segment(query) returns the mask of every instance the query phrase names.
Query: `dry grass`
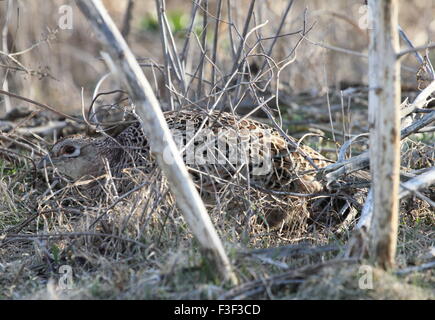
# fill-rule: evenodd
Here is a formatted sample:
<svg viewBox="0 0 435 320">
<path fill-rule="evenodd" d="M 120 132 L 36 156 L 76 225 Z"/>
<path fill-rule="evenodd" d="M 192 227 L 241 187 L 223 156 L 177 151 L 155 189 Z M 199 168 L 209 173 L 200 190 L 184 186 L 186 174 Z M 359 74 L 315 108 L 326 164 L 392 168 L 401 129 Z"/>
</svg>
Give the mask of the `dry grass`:
<svg viewBox="0 0 435 320">
<path fill-rule="evenodd" d="M 341 262 L 337 260 L 343 253 L 353 222 L 339 234 L 336 227 L 323 228 L 318 224 L 292 225 L 294 229 L 269 230 L 253 222 L 267 204 L 260 200 L 245 202 L 250 196 L 237 190 L 229 190 L 227 195 L 238 194 L 238 198 L 221 196 L 219 206 L 211 202 L 207 203 L 209 212 L 241 281 L 241 287 L 231 288 L 217 279 L 200 255 L 199 249 L 183 219 L 174 207 L 173 199 L 167 192 L 167 187 L 157 171 L 148 177 L 142 189 L 115 203 L 101 199 L 96 204 L 77 194 L 77 188 L 68 183 L 60 183 L 52 188 L 46 186 L 57 178 L 50 172 L 47 181 L 43 172 L 34 172 L 31 162 L 25 158 L 15 163 L 2 159 L 1 173 L 0 226 L 2 237 L 0 245 L 1 290 L 3 299 L 42 298 L 94 299 L 212 299 L 222 297 L 230 298 L 317 299 L 396 299 L 433 298 L 433 270 L 424 270 L 401 276 L 375 269 L 373 274 L 375 286 L 374 290 L 360 290 L 358 285 L 361 275 L 358 261 Z M 402 201 L 398 257 L 399 269 L 432 261 L 434 213 L 427 203 L 417 198 L 410 198 Z M 66 290 L 58 289 L 59 269 L 63 265 L 70 265 L 73 271 L 73 288 Z M 412 150 L 424 153 L 421 141 Z M 250 211 L 253 216 L 250 224 L 246 224 Z M 425 192 L 426 196 L 433 198 L 433 194 Z M 420 160 L 413 168 L 420 168 Z M 241 203 L 235 206 L 237 198 Z M 284 248 L 278 252 L 274 248 Z M 333 212 L 327 211 L 327 217 Z"/>
</svg>

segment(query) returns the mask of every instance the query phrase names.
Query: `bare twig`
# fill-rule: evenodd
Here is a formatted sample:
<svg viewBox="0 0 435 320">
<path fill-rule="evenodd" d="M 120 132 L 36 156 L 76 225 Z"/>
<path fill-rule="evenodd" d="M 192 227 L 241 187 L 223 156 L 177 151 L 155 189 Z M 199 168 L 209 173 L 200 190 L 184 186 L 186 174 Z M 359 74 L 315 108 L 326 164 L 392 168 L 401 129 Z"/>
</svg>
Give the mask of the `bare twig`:
<svg viewBox="0 0 435 320">
<path fill-rule="evenodd" d="M 435 183 L 435 169 L 433 168 L 429 170 L 406 182 L 401 184 L 399 194 L 399 199 L 401 199 L 412 194 L 412 193 L 422 189 L 428 188 Z M 371 229 L 371 225 L 373 214 L 373 195 L 371 189 L 367 196 L 366 201 L 361 212 L 361 216 L 358 223 L 356 227 L 356 230 L 363 229 L 367 232 Z"/>
<path fill-rule="evenodd" d="M 233 36 L 232 29 L 234 26 L 232 23 L 228 29 L 228 35 L 230 42 L 230 49 L 232 56 L 233 60 L 237 59 L 236 58 L 236 51 Z M 227 0 L 227 4 L 228 18 L 229 21 L 233 21 L 232 14 L 232 3 L 234 3 L 230 0 Z"/>
<path fill-rule="evenodd" d="M 42 109 L 48 110 L 62 117 L 68 118 L 69 119 L 78 123 L 83 123 L 85 122 L 77 118 L 70 116 L 55 109 L 47 105 L 19 95 L 15 94 L 2 90 L 0 90 L 0 94 L 3 94 L 7 96 L 22 100 L 32 104 L 41 108 Z"/>
<path fill-rule="evenodd" d="M 419 120 L 413 123 L 401 131 L 401 139 L 403 139 L 416 132 L 435 121 L 435 111 L 431 111 L 433 112 L 429 113 L 424 116 Z"/>
<path fill-rule="evenodd" d="M 93 237 L 108 238 L 112 238 L 117 239 L 123 241 L 134 243 L 135 245 L 144 249 L 148 249 L 148 247 L 142 243 L 133 239 L 123 237 L 113 234 L 109 234 L 93 232 L 72 232 L 68 233 L 64 233 L 42 234 L 8 234 L 0 243 L 0 248 L 11 242 L 16 241 L 33 241 L 39 239 L 43 239 L 48 240 L 52 239 L 75 238 L 86 236 Z"/>
<path fill-rule="evenodd" d="M 417 176 L 416 177 L 401 184 L 401 187 L 399 193 L 399 198 L 401 199 L 412 194 L 412 193 L 422 189 L 425 189 L 435 184 L 435 167 L 433 167 L 427 171 Z"/>
<path fill-rule="evenodd" d="M 394 272 L 398 275 L 405 275 L 411 273 L 423 271 L 423 270 L 435 268 L 435 261 L 433 261 L 417 266 L 415 266 L 397 270 Z"/>
<path fill-rule="evenodd" d="M 12 0 L 8 0 L 6 4 L 6 17 L 2 31 L 2 48 L 3 52 L 7 55 L 9 54 L 8 43 L 8 27 L 12 14 L 12 10 L 13 2 Z M 8 78 L 9 71 L 8 68 L 5 72 L 5 77 L 3 81 L 2 88 L 3 90 L 8 91 L 9 91 L 9 83 L 7 78 Z M 8 112 L 12 110 L 12 108 L 9 96 L 5 96 L 4 103 L 5 101 L 5 111 Z"/>
<path fill-rule="evenodd" d="M 212 56 L 212 70 L 211 81 L 213 86 L 215 86 L 216 78 L 215 79 L 216 67 L 217 53 L 218 49 L 218 45 L 219 37 L 218 39 L 219 33 L 219 25 L 221 13 L 222 5 L 222 0 L 218 0 L 217 7 L 217 17 L 215 27 Z"/>
<path fill-rule="evenodd" d="M 403 50 L 397 54 L 397 57 L 398 59 L 407 54 L 412 53 L 423 50 L 430 49 L 434 49 L 435 47 L 435 43 L 430 44 L 416 47 Z"/>
<path fill-rule="evenodd" d="M 241 55 L 246 42 L 247 35 L 249 30 L 249 27 L 255 4 L 255 0 L 251 0 L 249 8 L 247 14 L 244 26 L 243 33 L 242 33 L 239 45 L 234 62 L 232 70 L 232 73 L 240 68 L 240 63 L 239 65 Z"/>
<path fill-rule="evenodd" d="M 124 38 L 127 41 L 128 36 L 130 32 L 130 27 L 132 16 L 134 5 L 134 0 L 128 0 L 128 1 L 124 16 L 123 21 L 122 31 L 121 32 Z"/>
<path fill-rule="evenodd" d="M 197 93 L 196 91 L 197 97 L 203 96 L 202 95 L 203 87 L 204 65 L 205 65 L 204 61 L 205 57 L 207 54 L 207 41 L 206 41 L 208 26 L 208 0 L 205 0 L 204 4 L 203 17 L 203 24 L 201 38 L 201 47 L 203 52 L 202 53 L 199 64 L 198 69 L 199 78 L 198 80 Z"/>
<path fill-rule="evenodd" d="M 167 38 L 165 29 L 166 29 L 162 16 L 165 14 L 164 0 L 155 0 L 156 2 L 157 14 L 160 27 L 160 31 L 162 47 L 162 54 L 164 58 L 165 73 L 164 73 L 166 89 L 165 87 L 166 97 L 169 101 L 170 109 L 174 111 L 174 102 L 171 94 L 170 93 L 170 89 L 172 85 L 171 77 L 170 64 L 170 58 Z"/>
<path fill-rule="evenodd" d="M 197 12 L 200 4 L 202 0 L 197 0 L 199 1 L 192 1 L 192 11 L 190 20 L 190 24 L 186 34 L 186 38 L 184 42 L 183 48 L 180 55 L 180 59 L 183 64 L 185 64 L 187 59 L 187 55 L 189 48 L 191 37 L 192 34 Z"/>
<path fill-rule="evenodd" d="M 288 15 L 291 9 L 294 2 L 294 0 L 290 0 L 283 14 L 278 28 L 276 32 L 276 34 L 267 52 L 267 56 L 269 56 L 270 57 L 273 51 L 273 49 L 280 35 L 286 21 Z M 260 73 L 261 74 L 265 67 L 267 63 L 267 60 L 265 60 L 258 73 Z"/>
</svg>

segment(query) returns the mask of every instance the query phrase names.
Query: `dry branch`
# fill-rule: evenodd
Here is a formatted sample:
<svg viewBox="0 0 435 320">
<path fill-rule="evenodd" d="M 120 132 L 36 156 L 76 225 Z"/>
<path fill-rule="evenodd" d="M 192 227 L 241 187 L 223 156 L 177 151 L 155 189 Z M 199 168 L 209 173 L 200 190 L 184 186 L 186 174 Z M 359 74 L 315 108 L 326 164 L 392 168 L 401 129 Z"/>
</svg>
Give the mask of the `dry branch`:
<svg viewBox="0 0 435 320">
<path fill-rule="evenodd" d="M 411 53 L 422 50 L 429 49 L 433 49 L 435 48 L 435 44 L 432 43 L 432 44 L 420 46 L 418 47 L 406 49 L 402 51 L 397 54 L 397 57 L 400 58 L 405 55 Z"/>
<path fill-rule="evenodd" d="M 417 176 L 416 177 L 401 184 L 401 188 L 399 194 L 400 199 L 401 199 L 419 190 L 427 188 L 435 184 L 435 167 L 434 167 L 429 170 Z"/>
<path fill-rule="evenodd" d="M 431 169 L 402 184 L 401 185 L 399 193 L 399 199 L 404 198 L 419 190 L 425 189 L 435 184 L 435 168 L 431 168 Z M 357 230 L 363 229 L 368 232 L 371 228 L 371 223 L 373 215 L 373 195 L 371 190 L 367 197 L 366 201 L 362 210 L 360 219 L 356 227 Z"/>
<path fill-rule="evenodd" d="M 93 26 L 117 67 L 125 85 L 136 107 L 136 111 L 141 120 L 143 128 L 151 144 L 151 150 L 155 154 L 158 164 L 169 181 L 169 186 L 175 197 L 177 204 L 184 216 L 193 233 L 198 240 L 206 257 L 218 271 L 223 279 L 236 283 L 236 279 L 224 250 L 223 246 L 213 226 L 202 201 L 189 176 L 186 168 L 173 140 L 157 100 L 149 84 L 135 58 L 119 31 L 105 9 L 101 1 L 97 0 L 88 1 L 82 0 L 75 1 L 82 12 Z"/>
<path fill-rule="evenodd" d="M 430 262 L 417 266 L 410 267 L 398 270 L 396 272 L 397 275 L 405 275 L 410 273 L 419 272 L 420 272 L 427 269 L 431 269 L 435 268 L 435 261 L 431 261 L 433 262 Z"/>
<path fill-rule="evenodd" d="M 8 43 L 8 35 L 9 31 L 8 27 L 12 14 L 12 9 L 13 2 L 12 0 L 8 0 L 6 4 L 6 16 L 4 24 L 2 31 L 2 49 L 4 54 L 7 55 L 9 54 Z M 2 89 L 6 91 L 9 91 L 9 86 L 8 77 L 9 71 L 10 70 L 6 69 L 5 74 L 5 79 L 3 80 Z M 12 107 L 9 96 L 5 96 L 4 103 L 5 101 L 5 111 L 8 112 L 12 110 Z"/>
<path fill-rule="evenodd" d="M 403 51 L 398 54 L 398 58 L 402 57 L 408 53 L 413 52 L 417 60 L 420 65 L 424 65 L 424 59 L 419 52 L 418 53 L 419 48 L 415 48 L 411 41 L 408 37 L 404 30 L 402 29 L 400 25 L 398 27 L 399 33 L 401 37 L 407 44 L 410 48 L 411 51 L 407 52 Z M 426 71 L 430 76 L 431 80 L 435 80 L 435 76 L 434 71 L 431 65 L 427 65 L 424 67 Z"/>
<path fill-rule="evenodd" d="M 367 167 L 369 166 L 369 155 L 367 151 L 357 156 L 331 164 L 321 170 L 325 175 L 326 181 L 329 183 L 334 181 L 345 175 Z M 429 125 L 435 121 L 435 110 L 423 116 L 420 120 L 414 122 L 407 127 L 401 130 L 401 139 L 403 139 L 414 133 L 416 133 L 421 129 Z M 427 100 L 435 90 L 435 80 L 430 85 L 423 90 L 416 98 L 410 106 L 406 107 L 407 110 L 406 115 L 416 110 L 424 108 L 429 100 Z"/>
<path fill-rule="evenodd" d="M 54 113 L 62 117 L 64 117 L 78 123 L 82 123 L 84 122 L 80 119 L 76 118 L 64 113 L 57 110 L 47 105 L 33 100 L 10 92 L 6 91 L 0 89 L 0 94 L 2 94 L 6 96 L 15 98 L 32 104 L 40 108 L 40 109 L 44 109 Z"/>
</svg>

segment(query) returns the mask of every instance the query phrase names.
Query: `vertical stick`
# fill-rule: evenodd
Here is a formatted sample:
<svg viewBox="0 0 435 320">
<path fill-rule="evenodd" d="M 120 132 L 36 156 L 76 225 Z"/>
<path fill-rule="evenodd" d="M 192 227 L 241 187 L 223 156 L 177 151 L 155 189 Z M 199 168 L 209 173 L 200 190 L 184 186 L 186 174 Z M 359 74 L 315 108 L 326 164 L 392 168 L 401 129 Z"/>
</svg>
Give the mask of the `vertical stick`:
<svg viewBox="0 0 435 320">
<path fill-rule="evenodd" d="M 207 42 L 208 20 L 208 0 L 205 0 L 203 4 L 203 29 L 201 39 L 201 45 L 204 51 L 204 52 L 201 57 L 199 67 L 199 72 L 198 70 L 199 75 L 197 91 L 197 98 L 202 97 L 204 69 L 205 61 L 205 57 L 207 54 Z"/>
<path fill-rule="evenodd" d="M 398 223 L 400 151 L 400 64 L 396 56 L 399 49 L 399 38 L 397 29 L 398 21 L 398 0 L 369 0 L 369 11 L 372 15 L 373 21 L 373 28 L 370 32 L 369 59 L 369 85 L 371 89 L 369 95 L 370 156 L 371 171 L 373 179 L 372 183 L 374 204 L 373 227 L 373 234 L 371 240 L 371 254 L 378 265 L 386 269 L 394 266 L 397 239 Z"/>
<path fill-rule="evenodd" d="M 163 16 L 165 13 L 166 8 L 165 7 L 165 0 L 155 0 L 156 4 L 157 14 L 159 23 L 161 40 L 162 48 L 162 52 L 164 59 L 165 72 L 164 73 L 165 81 L 164 96 L 169 102 L 169 106 L 170 110 L 174 110 L 174 103 L 171 92 L 170 88 L 172 87 L 172 81 L 170 65 L 170 59 L 169 52 L 168 43 L 166 35 L 166 28 L 163 22 Z"/>
<path fill-rule="evenodd" d="M 219 34 L 219 25 L 221 16 L 222 0 L 218 0 L 217 5 L 216 21 L 215 25 L 214 36 L 213 46 L 212 61 L 212 67 L 211 84 L 212 88 L 214 88 L 216 84 L 216 64 L 217 58 L 218 44 L 219 38 L 218 40 Z"/>
<path fill-rule="evenodd" d="M 7 55 L 9 53 L 8 42 L 8 27 L 12 14 L 13 6 L 13 2 L 12 0 L 8 0 L 6 4 L 6 17 L 2 31 L 2 48 L 3 52 Z M 5 91 L 9 91 L 9 83 L 7 77 L 8 79 L 9 72 L 7 68 L 5 70 L 5 78 L 3 82 L 2 89 Z M 9 112 L 13 109 L 12 108 L 9 96 L 4 96 L 5 108 L 5 113 Z"/>
</svg>

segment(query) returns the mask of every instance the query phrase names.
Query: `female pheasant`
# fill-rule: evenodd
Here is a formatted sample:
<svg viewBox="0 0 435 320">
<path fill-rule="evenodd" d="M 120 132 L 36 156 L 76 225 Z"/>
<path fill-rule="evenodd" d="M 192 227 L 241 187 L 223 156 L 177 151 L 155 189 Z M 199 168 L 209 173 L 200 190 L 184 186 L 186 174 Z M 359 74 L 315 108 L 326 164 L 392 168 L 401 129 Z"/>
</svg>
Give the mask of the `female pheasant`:
<svg viewBox="0 0 435 320">
<path fill-rule="evenodd" d="M 165 118 L 187 166 L 194 182 L 203 196 L 217 193 L 228 184 L 233 184 L 244 188 L 248 187 L 265 192 L 312 194 L 322 190 L 322 184 L 316 178 L 317 171 L 328 164 L 328 160 L 310 147 L 300 144 L 291 137 L 283 137 L 276 129 L 255 120 L 236 116 L 231 113 L 215 111 L 208 112 L 201 110 L 187 109 L 179 111 L 164 112 Z M 111 176 L 119 193 L 131 190 L 133 186 L 130 169 L 139 170 L 146 174 L 157 166 L 149 146 L 149 142 L 143 132 L 138 121 L 129 126 L 115 137 L 105 136 L 94 138 L 78 135 L 67 137 L 55 143 L 48 155 L 40 161 L 39 167 L 52 165 L 63 175 L 75 180 Z M 100 184 L 95 183 L 86 189 L 95 197 L 101 189 Z M 268 219 L 271 225 L 275 225 L 284 219 L 286 214 L 280 213 L 277 217 Z"/>
</svg>

